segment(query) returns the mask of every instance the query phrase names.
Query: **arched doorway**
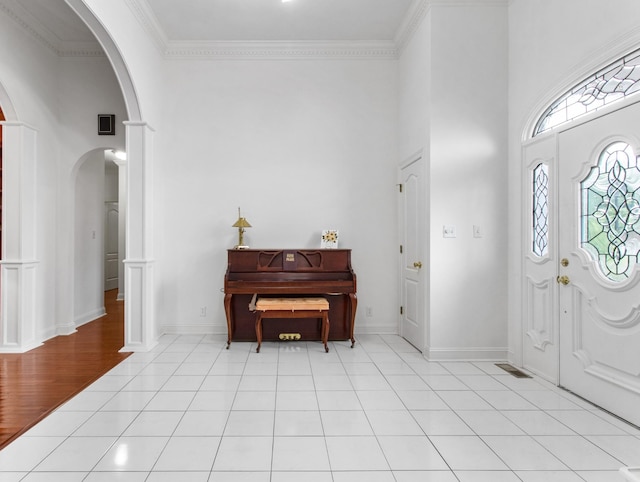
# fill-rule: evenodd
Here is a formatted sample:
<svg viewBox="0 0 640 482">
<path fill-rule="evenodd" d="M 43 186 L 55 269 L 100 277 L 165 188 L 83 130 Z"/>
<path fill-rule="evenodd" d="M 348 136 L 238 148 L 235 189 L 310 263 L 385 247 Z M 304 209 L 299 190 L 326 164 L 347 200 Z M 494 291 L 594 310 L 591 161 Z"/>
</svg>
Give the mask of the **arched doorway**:
<svg viewBox="0 0 640 482">
<path fill-rule="evenodd" d="M 74 323 L 76 327 L 102 316 L 105 310 L 104 297 L 105 291 L 113 291 L 112 299 L 124 300 L 124 289 L 122 263 L 124 256 L 124 223 L 120 224 L 120 180 L 117 155 L 123 157 L 123 153 L 115 149 L 97 148 L 80 157 L 73 170 L 72 180 L 73 198 L 73 235 Z"/>
<path fill-rule="evenodd" d="M 120 86 L 127 110 L 128 120 L 125 124 L 127 161 L 120 164 L 120 173 L 124 172 L 124 186 L 126 206 L 120 206 L 120 214 L 125 213 L 125 230 L 127 253 L 124 262 L 124 287 L 126 303 L 125 316 L 125 344 L 123 351 L 145 351 L 150 349 L 157 343 L 158 331 L 154 317 L 155 302 L 152 210 L 153 188 L 150 172 L 153 161 L 153 130 L 143 119 L 139 100 L 132 77 L 122 53 L 104 23 L 100 21 L 83 0 L 65 0 L 92 32 L 102 47 L 111 64 Z"/>
</svg>

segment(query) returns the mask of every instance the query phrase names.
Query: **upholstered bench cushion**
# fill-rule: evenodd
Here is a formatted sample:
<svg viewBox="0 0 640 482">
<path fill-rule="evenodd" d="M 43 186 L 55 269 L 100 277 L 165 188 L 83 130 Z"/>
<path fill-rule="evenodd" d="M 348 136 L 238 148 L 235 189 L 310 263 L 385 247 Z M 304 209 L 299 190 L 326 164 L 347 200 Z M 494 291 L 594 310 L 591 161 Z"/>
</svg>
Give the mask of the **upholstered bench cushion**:
<svg viewBox="0 0 640 482">
<path fill-rule="evenodd" d="M 305 297 L 303 298 L 259 298 L 256 304 L 256 309 L 260 311 L 283 310 L 292 311 L 329 310 L 329 303 L 325 298 L 317 297 Z"/>
</svg>

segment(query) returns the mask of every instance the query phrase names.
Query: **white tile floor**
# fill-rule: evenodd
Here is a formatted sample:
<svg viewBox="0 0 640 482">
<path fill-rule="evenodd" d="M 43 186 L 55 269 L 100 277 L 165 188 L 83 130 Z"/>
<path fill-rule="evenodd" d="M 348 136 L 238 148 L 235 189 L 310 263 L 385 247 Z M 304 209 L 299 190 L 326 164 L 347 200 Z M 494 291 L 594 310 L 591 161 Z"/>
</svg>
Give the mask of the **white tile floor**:
<svg viewBox="0 0 640 482">
<path fill-rule="evenodd" d="M 348 343 L 331 343 L 328 355 L 319 343 L 264 343 L 259 355 L 253 343 L 234 343 L 228 351 L 221 336 L 165 336 L 154 352 L 133 355 L 0 452 L 0 481 L 123 481 L 380 482 L 513 482 L 613 482 L 625 480 L 617 470 L 624 466 L 640 466 L 640 431 L 539 379 L 517 379 L 489 362 L 429 362 L 398 336 L 360 336 L 353 350 Z"/>
</svg>

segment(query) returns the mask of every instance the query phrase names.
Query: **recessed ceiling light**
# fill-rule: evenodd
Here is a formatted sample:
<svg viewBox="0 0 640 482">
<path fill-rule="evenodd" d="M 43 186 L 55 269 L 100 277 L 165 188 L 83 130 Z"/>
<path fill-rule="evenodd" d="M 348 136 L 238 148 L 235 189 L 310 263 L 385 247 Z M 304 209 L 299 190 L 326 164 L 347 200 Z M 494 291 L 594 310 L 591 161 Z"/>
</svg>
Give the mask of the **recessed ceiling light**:
<svg viewBox="0 0 640 482">
<path fill-rule="evenodd" d="M 293 0 L 281 0 L 283 4 L 284 3 L 288 3 L 292 1 Z"/>
</svg>

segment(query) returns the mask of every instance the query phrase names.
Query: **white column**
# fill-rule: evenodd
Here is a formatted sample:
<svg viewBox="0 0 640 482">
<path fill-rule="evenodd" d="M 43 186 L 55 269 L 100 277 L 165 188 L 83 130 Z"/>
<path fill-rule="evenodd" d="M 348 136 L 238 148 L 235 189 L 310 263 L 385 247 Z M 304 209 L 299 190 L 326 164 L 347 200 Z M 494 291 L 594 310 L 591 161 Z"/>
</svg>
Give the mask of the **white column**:
<svg viewBox="0 0 640 482">
<path fill-rule="evenodd" d="M 124 261 L 126 250 L 126 227 L 127 195 L 128 191 L 127 184 L 127 160 L 113 160 L 118 167 L 118 204 L 119 208 L 118 231 L 118 288 L 117 301 L 123 301 L 125 298 L 125 284 Z"/>
<path fill-rule="evenodd" d="M 153 239 L 153 178 L 152 174 L 153 154 L 153 130 L 144 122 L 125 122 L 126 132 L 127 172 L 127 191 L 125 217 L 125 227 L 126 241 L 124 266 L 125 276 L 125 345 L 121 351 L 147 351 L 157 344 L 158 332 L 155 317 Z"/>
<path fill-rule="evenodd" d="M 3 131 L 3 167 L 2 254 L 3 258 L 0 263 L 1 277 L 0 286 L 1 292 L 0 307 L 0 352 L 9 353 L 19 353 L 27 351 L 40 344 L 36 338 L 36 287 L 38 262 L 36 258 L 36 149 L 37 131 L 24 123 L 4 121 L 2 125 Z"/>
</svg>

